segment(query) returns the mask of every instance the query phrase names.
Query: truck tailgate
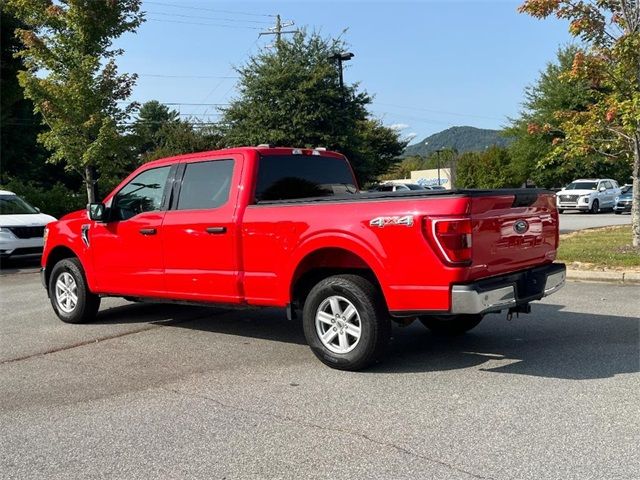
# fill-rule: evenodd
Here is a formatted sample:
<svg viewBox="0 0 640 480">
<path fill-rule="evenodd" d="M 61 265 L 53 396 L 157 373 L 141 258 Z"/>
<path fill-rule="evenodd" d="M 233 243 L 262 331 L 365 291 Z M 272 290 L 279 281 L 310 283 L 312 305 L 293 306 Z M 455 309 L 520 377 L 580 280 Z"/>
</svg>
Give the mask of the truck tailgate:
<svg viewBox="0 0 640 480">
<path fill-rule="evenodd" d="M 540 265 L 555 260 L 558 243 L 558 215 L 555 205 L 555 198 L 551 192 L 531 191 L 522 190 L 517 192 L 511 191 L 503 193 L 495 191 L 482 196 L 471 196 L 471 208 L 473 255 L 468 279 L 473 279 L 501 274 Z"/>
</svg>

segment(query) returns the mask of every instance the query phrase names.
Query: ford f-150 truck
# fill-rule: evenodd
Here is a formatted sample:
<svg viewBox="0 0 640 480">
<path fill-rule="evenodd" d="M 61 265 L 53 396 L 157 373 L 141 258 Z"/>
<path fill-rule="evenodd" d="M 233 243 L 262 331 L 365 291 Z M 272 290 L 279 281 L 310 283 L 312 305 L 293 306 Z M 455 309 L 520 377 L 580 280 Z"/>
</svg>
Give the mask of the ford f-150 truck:
<svg viewBox="0 0 640 480">
<path fill-rule="evenodd" d="M 487 312 L 529 313 L 530 303 L 561 288 L 565 280 L 565 265 L 554 262 L 558 245 L 558 216 L 553 193 L 539 190 L 360 192 L 353 172 L 345 156 L 322 149 L 277 148 L 262 146 L 230 149 L 179 156 L 146 163 L 124 180 L 102 203 L 90 204 L 87 211 L 74 212 L 47 226 L 41 276 L 55 312 L 64 322 L 79 323 L 93 319 L 103 296 L 120 296 L 141 301 L 168 301 L 253 307 L 266 306 L 286 308 L 289 318 L 301 317 L 307 342 L 321 361 L 334 368 L 358 370 L 380 357 L 390 338 L 391 321 L 403 323 L 416 318 L 437 334 L 460 334 L 476 326 Z"/>
</svg>

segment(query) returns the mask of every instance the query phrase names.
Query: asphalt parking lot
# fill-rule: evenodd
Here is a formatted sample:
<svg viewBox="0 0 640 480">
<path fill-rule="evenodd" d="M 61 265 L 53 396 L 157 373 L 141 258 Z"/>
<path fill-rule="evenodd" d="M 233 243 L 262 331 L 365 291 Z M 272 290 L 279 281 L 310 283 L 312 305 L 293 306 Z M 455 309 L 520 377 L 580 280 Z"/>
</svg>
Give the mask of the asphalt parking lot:
<svg viewBox="0 0 640 480">
<path fill-rule="evenodd" d="M 578 230 L 615 225 L 631 225 L 631 215 L 626 213 L 617 215 L 612 212 L 601 213 L 597 214 L 588 214 L 577 211 L 569 210 L 560 215 L 560 233 L 567 233 Z"/>
<path fill-rule="evenodd" d="M 6 269 L 0 280 L 0 476 L 7 479 L 78 478 L 271 478 L 638 479 L 640 424 L 640 287 L 574 283 L 535 306 L 532 314 L 507 322 L 504 316 L 490 315 L 476 330 L 458 339 L 441 340 L 418 325 L 396 329 L 386 361 L 361 374 L 334 371 L 317 362 L 305 344 L 299 323 L 288 322 L 281 310 L 231 311 L 203 308 L 138 304 L 112 299 L 105 301 L 97 322 L 86 325 L 65 325 L 54 317 L 36 273 Z"/>
</svg>

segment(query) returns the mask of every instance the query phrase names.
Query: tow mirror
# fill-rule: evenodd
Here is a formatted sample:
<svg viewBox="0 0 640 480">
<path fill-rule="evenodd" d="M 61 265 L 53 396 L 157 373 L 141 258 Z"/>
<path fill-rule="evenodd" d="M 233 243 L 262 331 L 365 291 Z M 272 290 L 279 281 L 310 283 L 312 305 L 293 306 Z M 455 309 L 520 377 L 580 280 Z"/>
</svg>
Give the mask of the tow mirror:
<svg viewBox="0 0 640 480">
<path fill-rule="evenodd" d="M 96 221 L 105 221 L 106 217 L 106 206 L 102 203 L 90 203 L 87 207 L 88 215 L 91 220 Z"/>
</svg>

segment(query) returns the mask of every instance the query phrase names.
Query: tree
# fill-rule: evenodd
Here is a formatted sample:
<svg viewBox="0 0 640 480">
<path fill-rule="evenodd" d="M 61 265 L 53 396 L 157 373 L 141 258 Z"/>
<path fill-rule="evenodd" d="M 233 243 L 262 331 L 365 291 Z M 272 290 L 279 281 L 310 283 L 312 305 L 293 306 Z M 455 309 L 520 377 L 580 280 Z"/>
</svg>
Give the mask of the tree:
<svg viewBox="0 0 640 480">
<path fill-rule="evenodd" d="M 46 151 L 36 143 L 37 136 L 43 129 L 39 117 L 33 113 L 33 103 L 25 98 L 23 90 L 18 83 L 17 74 L 23 67 L 22 61 L 14 56 L 19 48 L 19 44 L 13 33 L 15 29 L 24 26 L 15 17 L 3 10 L 0 19 L 1 24 L 0 29 L 1 38 L 0 43 L 1 55 L 0 72 L 1 98 L 0 115 L 0 148 L 3 182 L 9 177 L 20 176 L 21 180 L 39 180 L 47 175 L 41 175 L 41 170 L 46 158 Z"/>
<path fill-rule="evenodd" d="M 574 55 L 571 71 L 560 78 L 567 79 L 579 79 L 587 82 L 589 91 L 594 97 L 594 103 L 581 110 L 566 109 L 556 112 L 562 134 L 556 137 L 554 153 L 574 158 L 592 154 L 633 164 L 633 199 L 632 214 L 633 246 L 640 247 L 640 8 L 640 3 L 636 0 L 526 0 L 519 10 L 537 18 L 545 18 L 552 15 L 570 21 L 569 32 L 583 42 L 587 49 Z"/>
<path fill-rule="evenodd" d="M 457 168 L 457 186 L 461 188 L 480 188 L 484 189 L 507 188 L 519 187 L 523 183 L 525 179 L 518 175 L 514 168 L 510 154 L 508 149 L 497 146 L 493 146 L 482 152 L 468 152 L 459 157 Z"/>
<path fill-rule="evenodd" d="M 624 180 L 631 174 L 631 166 L 625 162 L 603 159 L 602 155 L 590 152 L 580 156 L 558 155 L 555 151 L 555 146 L 564 136 L 561 119 L 556 114 L 563 111 L 584 111 L 595 103 L 596 99 L 586 79 L 566 76 L 573 67 L 574 56 L 581 51 L 576 45 L 558 49 L 556 61 L 549 63 L 534 84 L 526 88 L 525 95 L 524 108 L 519 118 L 512 120 L 511 126 L 504 132 L 515 139 L 510 148 L 514 170 L 520 177 L 533 180 L 536 185 L 546 187 L 559 187 L 579 177 L 609 177 Z"/>
<path fill-rule="evenodd" d="M 406 146 L 400 139 L 398 132 L 384 126 L 367 112 L 367 105 L 371 103 L 371 96 L 358 90 L 358 84 L 340 86 L 337 66 L 330 56 L 346 48 L 341 39 L 326 40 L 316 33 L 299 32 L 289 40 L 279 40 L 274 50 L 263 50 L 238 69 L 240 95 L 223 112 L 222 123 L 227 144 L 234 145 L 269 143 L 279 145 L 316 147 L 321 146 L 340 151 L 348 156 L 361 182 L 365 182 L 384 172 Z"/>
<path fill-rule="evenodd" d="M 122 145 L 121 139 L 122 125 L 135 105 L 121 108 L 118 103 L 127 99 L 136 80 L 136 75 L 118 75 L 115 59 L 123 51 L 112 48 L 112 41 L 124 33 L 133 31 L 143 22 L 143 15 L 140 11 L 141 0 L 61 0 L 55 3 L 50 0 L 31 1 L 7 0 L 6 7 L 27 26 L 16 30 L 16 34 L 24 47 L 16 54 L 23 60 L 26 69 L 19 72 L 18 78 L 27 98 L 34 103 L 35 111 L 41 116 L 48 129 L 39 134 L 38 139 L 52 154 L 49 160 L 54 163 L 62 163 L 68 171 L 76 171 L 84 178 L 88 200 L 93 203 L 96 197 L 96 168 L 108 169 Z"/>
<path fill-rule="evenodd" d="M 144 155 L 158 148 L 162 141 L 159 133 L 165 125 L 176 122 L 178 118 L 178 112 L 174 110 L 156 100 L 151 100 L 143 104 L 138 111 L 137 117 L 132 127 L 132 131 L 135 138 L 136 147 L 138 155 Z"/>
</svg>

